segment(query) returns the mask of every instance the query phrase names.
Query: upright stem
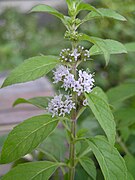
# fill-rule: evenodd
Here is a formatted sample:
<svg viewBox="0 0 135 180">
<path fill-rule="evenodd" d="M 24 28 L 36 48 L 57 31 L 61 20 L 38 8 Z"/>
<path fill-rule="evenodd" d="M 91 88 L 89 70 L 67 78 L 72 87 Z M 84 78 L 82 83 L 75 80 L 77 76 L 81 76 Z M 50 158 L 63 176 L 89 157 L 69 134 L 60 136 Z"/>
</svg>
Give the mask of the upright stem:
<svg viewBox="0 0 135 180">
<path fill-rule="evenodd" d="M 71 131 L 70 146 L 70 152 L 69 156 L 70 164 L 69 174 L 68 178 L 69 176 L 69 180 L 74 180 L 75 174 L 75 157 L 76 159 L 75 154 L 75 145 L 76 129 L 76 122 L 77 118 L 76 120 L 77 115 L 76 110 L 77 109 L 73 110 L 71 118 Z M 76 105 L 77 101 L 77 97 L 76 93 L 73 92 L 73 99 Z M 72 69 L 72 71 L 75 77 L 76 77 L 76 64 L 75 64 Z M 73 51 L 76 47 L 76 43 L 74 41 L 72 44 L 72 49 Z"/>
<path fill-rule="evenodd" d="M 69 156 L 70 164 L 69 176 L 69 180 L 74 180 L 75 174 L 75 157 L 76 159 L 75 154 L 75 146 L 76 130 L 76 119 L 77 121 L 76 116 L 77 118 L 76 110 L 73 110 L 72 116 L 71 119 L 71 131 L 70 146 L 70 152 Z M 73 98 L 75 102 L 76 105 L 77 99 L 76 93 L 73 93 Z M 75 70 L 74 74 L 75 76 L 76 70 L 75 68 L 74 72 Z"/>
<path fill-rule="evenodd" d="M 75 145 L 74 141 L 76 132 L 75 133 L 76 129 L 76 120 L 72 120 L 71 124 L 72 138 L 71 136 L 70 147 L 70 158 L 69 156 L 70 162 L 69 176 L 69 180 L 74 180 L 75 172 Z"/>
</svg>

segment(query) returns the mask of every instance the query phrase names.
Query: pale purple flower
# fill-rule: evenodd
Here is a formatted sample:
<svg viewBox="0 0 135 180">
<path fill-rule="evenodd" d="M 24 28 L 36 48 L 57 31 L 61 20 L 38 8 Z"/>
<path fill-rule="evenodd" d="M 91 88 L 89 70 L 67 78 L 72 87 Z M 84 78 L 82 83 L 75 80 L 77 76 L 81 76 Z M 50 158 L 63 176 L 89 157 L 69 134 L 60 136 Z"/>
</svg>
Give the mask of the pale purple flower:
<svg viewBox="0 0 135 180">
<path fill-rule="evenodd" d="M 55 83 L 57 83 L 63 80 L 63 78 L 69 74 L 69 69 L 66 67 L 62 65 L 59 65 L 56 69 L 56 71 L 53 71 L 54 77 L 53 76 L 54 82 Z"/>
<path fill-rule="evenodd" d="M 83 92 L 89 93 L 91 92 L 94 85 L 95 80 L 94 79 L 92 74 L 85 71 L 79 70 L 78 76 L 78 80 L 75 80 L 74 74 L 70 73 L 70 69 L 62 65 L 61 65 L 59 66 L 58 66 L 54 72 L 54 83 L 62 82 L 63 83 L 61 87 L 62 87 L 67 91 L 68 89 L 72 89 L 75 93 L 76 91 L 79 97 L 82 93 L 85 93 Z"/>
<path fill-rule="evenodd" d="M 75 83 L 75 79 L 73 74 L 69 73 L 66 77 L 65 75 L 65 78 L 64 78 L 62 87 L 64 87 L 66 91 L 70 88 L 72 88 L 73 87 Z"/>
<path fill-rule="evenodd" d="M 91 93 L 89 92 L 91 92 L 94 85 L 95 80 L 94 79 L 92 74 L 91 73 L 87 73 L 86 71 L 79 70 L 79 79 L 78 80 L 81 85 L 83 88 L 83 92 Z"/>
<path fill-rule="evenodd" d="M 78 96 L 82 95 L 80 94 L 83 93 L 83 87 L 79 81 L 75 81 L 75 83 L 71 86 L 73 87 L 73 91 L 78 93 Z"/>
<path fill-rule="evenodd" d="M 83 106 L 87 106 L 88 104 L 88 102 L 86 98 L 83 102 Z"/>
<path fill-rule="evenodd" d="M 81 61 L 85 61 L 90 58 L 90 54 L 89 50 L 85 50 L 84 47 L 79 46 L 77 47 L 73 50 L 69 49 L 69 48 L 67 49 L 63 49 L 60 53 L 60 61 L 63 62 L 74 62 Z"/>
<path fill-rule="evenodd" d="M 85 50 L 85 52 L 84 56 L 88 58 L 90 57 L 90 52 L 87 50 Z"/>
<path fill-rule="evenodd" d="M 74 49 L 73 53 L 70 55 L 72 56 L 76 59 L 74 60 L 77 61 L 79 56 L 80 56 L 80 53 L 78 53 L 78 49 Z"/>
<path fill-rule="evenodd" d="M 47 110 L 48 110 L 48 112 L 52 114 L 52 117 L 57 116 L 65 116 L 65 114 L 70 114 L 71 110 L 74 109 L 75 109 L 75 104 L 72 99 L 72 96 L 70 95 L 64 95 L 60 94 L 60 95 L 54 97 L 54 99 L 53 99 L 49 102 Z"/>
<path fill-rule="evenodd" d="M 94 85 L 95 79 L 94 81 L 93 75 L 89 73 L 89 74 L 85 71 L 79 70 L 79 77 L 77 81 L 76 80 L 74 84 L 72 84 L 73 91 L 78 93 L 78 97 L 79 96 L 84 92 L 90 93 L 91 92 Z"/>
</svg>

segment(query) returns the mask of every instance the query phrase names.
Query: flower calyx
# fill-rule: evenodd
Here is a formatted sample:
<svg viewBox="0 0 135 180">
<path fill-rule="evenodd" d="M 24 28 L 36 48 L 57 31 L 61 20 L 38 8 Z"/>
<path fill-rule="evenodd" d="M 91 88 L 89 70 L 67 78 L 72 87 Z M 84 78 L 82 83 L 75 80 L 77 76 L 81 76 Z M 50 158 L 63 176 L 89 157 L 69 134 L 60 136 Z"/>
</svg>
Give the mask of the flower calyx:
<svg viewBox="0 0 135 180">
<path fill-rule="evenodd" d="M 72 50 L 68 48 L 69 49 L 63 49 L 60 53 L 60 59 L 61 63 L 69 63 L 67 62 L 71 63 L 74 63 L 88 60 L 90 57 L 90 52 L 87 50 L 83 48 L 85 47 L 79 46 L 76 48 L 72 51 Z"/>
</svg>

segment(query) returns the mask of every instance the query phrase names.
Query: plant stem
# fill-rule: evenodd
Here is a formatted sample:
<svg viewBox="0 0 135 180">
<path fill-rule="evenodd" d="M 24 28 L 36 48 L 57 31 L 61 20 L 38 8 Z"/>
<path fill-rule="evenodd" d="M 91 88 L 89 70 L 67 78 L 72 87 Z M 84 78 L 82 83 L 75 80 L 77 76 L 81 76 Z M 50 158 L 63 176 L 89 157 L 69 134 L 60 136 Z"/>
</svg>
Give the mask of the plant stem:
<svg viewBox="0 0 135 180">
<path fill-rule="evenodd" d="M 69 157 L 70 163 L 69 178 L 69 180 L 74 180 L 75 174 L 75 157 L 76 159 L 75 154 L 75 146 L 76 130 L 76 123 L 77 119 L 76 118 L 77 116 L 76 109 L 74 110 L 73 111 L 71 119 L 71 131 L 70 146 L 70 153 Z M 77 103 L 77 97 L 76 93 L 73 93 L 73 98 L 76 105 Z M 76 73 L 76 68 L 74 68 L 73 70 L 74 72 L 74 76 Z"/>
<path fill-rule="evenodd" d="M 70 146 L 70 158 L 69 156 L 70 161 L 70 165 L 69 176 L 69 180 L 74 180 L 75 172 L 75 144 L 74 140 L 76 135 L 76 120 L 72 120 L 71 124 L 71 128 L 72 134 L 73 137 L 71 137 Z"/>
<path fill-rule="evenodd" d="M 123 150 L 126 154 L 132 156 L 132 155 L 129 151 L 124 143 L 121 138 L 117 133 L 116 135 L 116 139 L 118 143 L 119 143 Z"/>
<path fill-rule="evenodd" d="M 73 110 L 71 118 L 71 131 L 70 146 L 70 152 L 69 156 L 70 164 L 69 174 L 68 178 L 69 176 L 69 180 L 74 180 L 75 174 L 75 157 L 76 159 L 75 154 L 75 146 L 76 130 L 76 124 L 77 118 L 76 120 L 77 114 L 76 110 L 77 109 Z M 73 99 L 75 103 L 76 106 L 77 104 L 77 95 L 74 91 L 73 94 Z M 75 77 L 76 77 L 76 65 L 75 63 L 72 69 L 72 71 Z M 76 43 L 74 41 L 72 44 L 72 48 L 73 52 L 76 47 Z"/>
</svg>

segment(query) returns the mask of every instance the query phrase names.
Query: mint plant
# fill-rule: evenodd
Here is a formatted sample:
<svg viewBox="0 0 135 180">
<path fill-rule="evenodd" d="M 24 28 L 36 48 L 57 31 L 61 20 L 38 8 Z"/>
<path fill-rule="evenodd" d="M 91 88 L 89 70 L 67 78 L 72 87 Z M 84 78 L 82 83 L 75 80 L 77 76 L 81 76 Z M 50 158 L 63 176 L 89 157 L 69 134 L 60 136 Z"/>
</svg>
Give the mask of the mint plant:
<svg viewBox="0 0 135 180">
<path fill-rule="evenodd" d="M 106 65 L 109 63 L 110 55 L 112 54 L 127 53 L 126 48 L 119 42 L 109 39 L 103 39 L 78 32 L 79 27 L 86 22 L 94 19 L 107 18 L 111 18 L 122 21 L 126 20 L 123 16 L 110 9 L 101 8 L 97 9 L 89 4 L 84 3 L 80 0 L 66 0 L 68 7 L 68 16 L 66 16 L 49 6 L 45 5 L 39 5 L 33 8 L 30 12 L 46 12 L 51 14 L 60 19 L 66 28 L 65 39 L 71 41 L 71 47 L 62 50 L 58 56 L 44 56 L 44 55 L 33 57 L 27 60 L 21 65 L 12 71 L 3 83 L 2 88 L 11 85 L 31 81 L 46 75 L 48 72 L 52 71 L 53 75 L 53 83 L 58 83 L 60 88 L 58 93 L 54 97 L 50 97 L 47 104 L 47 97 L 37 97 L 29 100 L 21 99 L 16 100 L 15 105 L 22 103 L 29 103 L 34 105 L 47 111 L 45 114 L 30 118 L 21 123 L 10 132 L 4 144 L 1 154 L 0 164 L 4 164 L 12 162 L 33 151 L 57 128 L 59 123 L 61 123 L 65 129 L 67 134 L 67 140 L 69 147 L 68 154 L 68 158 L 65 157 L 65 161 L 61 162 L 57 161 L 40 161 L 21 164 L 9 171 L 2 179 L 7 180 L 15 179 L 22 180 L 37 179 L 48 180 L 55 172 L 58 168 L 62 169 L 59 175 L 59 179 L 75 180 L 76 166 L 80 164 L 87 174 L 89 179 L 97 180 L 97 170 L 92 157 L 95 156 L 102 172 L 105 180 L 126 180 L 131 177 L 127 170 L 124 160 L 118 151 L 115 147 L 116 127 L 113 115 L 106 95 L 100 87 L 95 86 L 95 82 L 94 77 L 97 75 L 94 69 L 91 73 L 89 69 L 80 69 L 80 64 L 90 60 L 94 55 L 103 54 L 105 59 Z M 90 108 L 98 122 L 104 131 L 105 135 L 91 136 L 90 137 L 81 130 L 77 130 L 77 124 L 79 118 L 86 108 Z M 88 50 L 81 46 L 81 41 L 89 41 L 93 46 Z M 79 13 L 84 10 L 89 12 L 83 19 L 79 19 Z M 77 148 L 78 144 L 81 148 Z"/>
</svg>

